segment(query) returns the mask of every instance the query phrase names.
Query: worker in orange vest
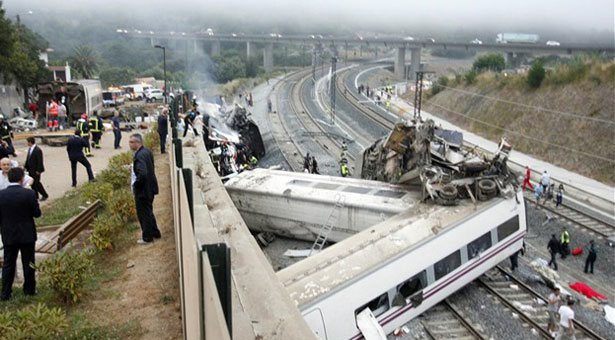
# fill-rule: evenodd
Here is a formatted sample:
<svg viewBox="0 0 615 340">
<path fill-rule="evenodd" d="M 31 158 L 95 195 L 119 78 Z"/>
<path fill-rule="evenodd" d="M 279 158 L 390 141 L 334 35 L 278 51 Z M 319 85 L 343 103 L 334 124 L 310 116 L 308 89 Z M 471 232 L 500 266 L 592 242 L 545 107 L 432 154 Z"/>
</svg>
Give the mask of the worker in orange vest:
<svg viewBox="0 0 615 340">
<path fill-rule="evenodd" d="M 58 105 L 55 99 L 52 99 L 51 102 L 48 107 L 48 130 L 51 131 L 56 131 L 58 128 L 59 124 L 58 120 L 59 112 Z"/>
</svg>

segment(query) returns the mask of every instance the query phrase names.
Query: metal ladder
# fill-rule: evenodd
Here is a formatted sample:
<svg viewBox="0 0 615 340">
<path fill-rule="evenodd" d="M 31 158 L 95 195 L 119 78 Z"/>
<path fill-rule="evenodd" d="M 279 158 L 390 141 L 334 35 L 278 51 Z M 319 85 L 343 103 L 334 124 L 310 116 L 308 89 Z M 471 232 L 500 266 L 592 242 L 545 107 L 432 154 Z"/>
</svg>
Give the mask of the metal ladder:
<svg viewBox="0 0 615 340">
<path fill-rule="evenodd" d="M 324 246 L 328 238 L 328 236 L 334 225 L 339 220 L 342 208 L 345 206 L 345 196 L 341 196 L 340 194 L 336 194 L 335 197 L 336 202 L 326 222 L 322 227 L 319 233 L 312 246 L 308 257 L 317 252 L 321 250 Z"/>
</svg>

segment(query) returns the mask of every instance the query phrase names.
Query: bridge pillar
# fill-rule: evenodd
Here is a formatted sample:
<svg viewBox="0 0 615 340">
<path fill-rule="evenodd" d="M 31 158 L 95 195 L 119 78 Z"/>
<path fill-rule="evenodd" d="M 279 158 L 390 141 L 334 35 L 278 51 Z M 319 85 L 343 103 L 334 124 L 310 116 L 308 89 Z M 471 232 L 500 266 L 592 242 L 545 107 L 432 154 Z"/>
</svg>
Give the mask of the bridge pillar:
<svg viewBox="0 0 615 340">
<path fill-rule="evenodd" d="M 152 47 L 156 45 L 154 37 L 150 37 L 150 42 Z"/>
<path fill-rule="evenodd" d="M 394 73 L 397 78 L 404 79 L 405 77 L 405 46 L 403 47 L 398 47 L 394 65 Z M 413 63 L 414 61 L 414 54 L 412 55 L 413 59 Z"/>
<path fill-rule="evenodd" d="M 249 41 L 247 41 L 246 44 L 246 55 L 248 59 L 251 57 L 252 51 L 252 43 Z"/>
<path fill-rule="evenodd" d="M 212 41 L 211 50 L 211 56 L 219 56 L 220 54 L 221 49 L 221 45 L 219 40 L 215 40 L 217 41 Z"/>
<path fill-rule="evenodd" d="M 422 48 L 418 47 L 420 48 L 412 48 L 411 51 L 411 73 L 408 78 L 412 80 L 416 80 L 416 72 L 417 72 L 421 70 L 421 52 Z"/>
<path fill-rule="evenodd" d="M 266 72 L 270 72 L 273 71 L 273 43 L 266 43 L 264 48 L 263 53 L 264 68 Z"/>
</svg>

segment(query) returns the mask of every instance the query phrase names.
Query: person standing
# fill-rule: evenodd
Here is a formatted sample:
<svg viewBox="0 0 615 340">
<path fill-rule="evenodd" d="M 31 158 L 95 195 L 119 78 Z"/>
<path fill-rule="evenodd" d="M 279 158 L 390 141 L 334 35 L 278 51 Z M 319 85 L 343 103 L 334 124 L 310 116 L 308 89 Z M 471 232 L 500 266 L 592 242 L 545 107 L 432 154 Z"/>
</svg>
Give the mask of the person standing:
<svg viewBox="0 0 615 340">
<path fill-rule="evenodd" d="M 34 218 L 41 216 L 41 211 L 36 197 L 36 193 L 31 190 L 22 187 L 24 176 L 24 170 L 17 167 L 9 170 L 8 175 L 10 183 L 7 189 L 0 191 L 0 216 L 1 234 L 4 251 L 4 262 L 2 270 L 2 290 L 0 299 L 4 301 L 9 300 L 12 294 L 12 287 L 15 275 L 16 263 L 19 252 L 23 263 L 24 280 L 23 290 L 25 295 L 36 295 L 36 287 L 35 270 L 32 266 L 35 262 L 35 243 L 37 239 Z"/>
<path fill-rule="evenodd" d="M 575 340 L 574 318 L 575 312 L 571 309 L 574 304 L 574 300 L 568 299 L 567 306 L 561 306 L 558 311 L 560 316 L 560 320 L 559 324 L 560 328 L 555 340 Z"/>
<path fill-rule="evenodd" d="M 564 188 L 563 184 L 560 183 L 556 194 L 556 208 L 562 205 Z"/>
<path fill-rule="evenodd" d="M 309 152 L 308 152 L 304 158 L 303 167 L 303 171 L 306 173 L 310 173 L 310 166 L 311 158 Z"/>
<path fill-rule="evenodd" d="M 59 112 L 58 105 L 55 99 L 52 99 L 50 104 L 49 104 L 47 109 L 48 117 L 48 131 L 56 131 L 58 128 L 58 120 Z"/>
<path fill-rule="evenodd" d="M 570 247 L 569 249 L 570 241 L 570 237 L 569 232 L 568 232 L 566 227 L 565 226 L 560 236 L 560 248 L 561 258 L 565 260 L 566 256 L 570 253 Z"/>
<path fill-rule="evenodd" d="M 119 112 L 115 110 L 114 115 L 111 119 L 113 128 L 114 138 L 114 149 L 119 149 L 121 148 L 120 144 L 121 138 L 120 121 L 119 116 Z"/>
<path fill-rule="evenodd" d="M 560 245 L 560 244 L 557 239 L 555 234 L 552 234 L 549 242 L 547 247 L 551 256 L 551 259 L 548 265 L 550 267 L 552 263 L 555 271 L 559 270 L 556 262 L 556 256 L 559 251 Z"/>
<path fill-rule="evenodd" d="M 522 190 L 525 191 L 527 185 L 530 189 L 534 189 L 534 188 L 530 181 L 531 176 L 531 172 L 529 166 L 526 166 L 526 173 L 522 186 Z"/>
<path fill-rule="evenodd" d="M 142 231 L 142 238 L 137 241 L 138 244 L 148 244 L 152 242 L 154 238 L 160 238 L 161 234 L 158 228 L 155 216 L 153 212 L 153 204 L 154 196 L 158 194 L 158 186 L 155 171 L 154 160 L 151 151 L 143 146 L 143 140 L 141 134 L 132 134 L 129 140 L 130 149 L 134 152 L 131 179 L 131 185 L 134 196 L 138 218 Z"/>
<path fill-rule="evenodd" d="M 72 186 L 76 188 L 77 182 L 77 172 L 76 170 L 77 162 L 81 163 L 86 169 L 89 181 L 94 182 L 96 181 L 94 177 L 91 165 L 85 156 L 83 152 L 83 148 L 88 146 L 86 141 L 80 137 L 80 131 L 76 129 L 74 134 L 69 140 L 67 144 L 67 151 L 69 159 L 71 164 Z"/>
<path fill-rule="evenodd" d="M 319 174 L 318 164 L 314 156 L 312 156 L 312 168 L 311 173 L 314 174 Z"/>
<path fill-rule="evenodd" d="M 590 245 L 588 251 L 588 255 L 586 259 L 585 264 L 584 273 L 588 273 L 588 269 L 590 269 L 591 274 L 594 274 L 594 262 L 596 261 L 597 257 L 597 250 L 595 245 L 594 240 L 590 240 Z"/>
<path fill-rule="evenodd" d="M 536 206 L 538 207 L 540 204 L 540 200 L 543 194 L 543 189 L 542 185 L 538 185 L 534 190 L 535 197 L 536 201 Z"/>
<path fill-rule="evenodd" d="M 96 148 L 96 149 L 100 149 L 100 141 L 102 136 L 102 132 L 104 128 L 102 120 L 99 116 L 97 111 L 95 110 L 92 117 L 90 117 L 88 125 L 92 136 L 92 146 Z"/>
<path fill-rule="evenodd" d="M 541 178 L 541 184 L 543 188 L 543 192 L 546 193 L 550 182 L 550 175 L 545 169 L 544 171 Z"/>
<path fill-rule="evenodd" d="M 66 107 L 62 102 L 58 103 L 58 121 L 59 119 L 58 127 L 59 125 L 59 130 L 63 130 L 65 127 L 67 120 L 67 109 Z"/>
<path fill-rule="evenodd" d="M 38 112 L 39 108 L 38 104 L 34 101 L 31 101 L 28 107 L 32 115 L 32 119 L 36 121 L 38 117 Z"/>
<path fill-rule="evenodd" d="M 184 132 L 183 137 L 186 137 L 188 129 L 188 127 L 191 127 L 193 132 L 195 136 L 198 136 L 198 132 L 194 126 L 194 122 L 196 118 L 196 116 L 200 114 L 197 110 L 197 112 L 192 111 L 188 113 L 184 119 Z"/>
<path fill-rule="evenodd" d="M 164 109 L 158 118 L 158 132 L 160 139 L 160 149 L 162 154 L 166 153 L 165 152 L 166 141 L 168 133 L 168 115 L 167 117 L 168 112 L 167 109 Z"/>
<path fill-rule="evenodd" d="M 83 113 L 77 123 L 77 128 L 80 132 L 80 134 L 81 138 L 85 140 L 87 144 L 85 148 L 85 155 L 88 157 L 92 156 L 89 140 L 90 136 L 90 131 L 89 124 L 87 120 L 87 114 Z"/>
<path fill-rule="evenodd" d="M 27 143 L 29 147 L 25 163 L 25 169 L 28 173 L 33 179 L 32 190 L 36 191 L 36 196 L 41 195 L 40 201 L 44 201 L 48 199 L 48 195 L 44 187 L 40 181 L 41 177 L 41 174 L 45 171 L 42 150 L 36 145 L 34 137 L 31 136 L 27 138 Z"/>
<path fill-rule="evenodd" d="M 557 329 L 558 320 L 557 319 L 557 314 L 562 302 L 561 300 L 560 289 L 559 287 L 554 287 L 551 294 L 549 295 L 547 309 L 549 317 L 549 321 L 548 324 L 547 329 L 550 333 L 552 337 Z"/>
</svg>

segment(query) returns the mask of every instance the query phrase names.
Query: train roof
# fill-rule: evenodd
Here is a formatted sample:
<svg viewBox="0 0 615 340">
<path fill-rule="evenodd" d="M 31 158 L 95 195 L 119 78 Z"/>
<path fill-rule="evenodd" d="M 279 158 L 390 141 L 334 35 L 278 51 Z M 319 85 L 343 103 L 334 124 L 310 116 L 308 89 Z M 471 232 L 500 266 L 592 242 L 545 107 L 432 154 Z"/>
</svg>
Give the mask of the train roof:
<svg viewBox="0 0 615 340">
<path fill-rule="evenodd" d="M 468 201 L 463 201 L 459 206 L 447 206 L 437 205 L 430 202 L 420 204 L 325 249 L 315 256 L 307 258 L 278 272 L 278 276 L 289 292 L 290 296 L 300 308 L 305 305 L 374 269 L 392 259 L 405 253 L 420 243 L 446 231 L 451 230 L 459 223 L 475 214 L 480 213 L 491 206 L 506 201 L 516 202 L 514 198 L 497 198 L 487 201 L 477 201 L 475 205 Z"/>
<path fill-rule="evenodd" d="M 286 171 L 263 169 L 258 168 L 248 172 L 244 172 L 228 181 L 225 185 L 228 190 L 241 190 L 261 193 L 265 196 L 286 196 L 306 200 L 315 200 L 319 202 L 329 202 L 333 205 L 337 201 L 336 195 L 344 196 L 344 205 L 367 207 L 373 206 L 379 209 L 388 209 L 392 212 L 398 213 L 421 202 L 421 195 L 420 191 L 404 186 L 347 177 L 338 177 Z"/>
</svg>

